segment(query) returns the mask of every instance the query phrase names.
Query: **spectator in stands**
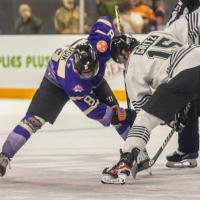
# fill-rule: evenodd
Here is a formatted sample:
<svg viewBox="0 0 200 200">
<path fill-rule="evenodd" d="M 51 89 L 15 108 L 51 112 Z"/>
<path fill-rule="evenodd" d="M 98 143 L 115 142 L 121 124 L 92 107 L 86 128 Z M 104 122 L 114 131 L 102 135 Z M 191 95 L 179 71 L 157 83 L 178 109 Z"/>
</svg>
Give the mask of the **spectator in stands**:
<svg viewBox="0 0 200 200">
<path fill-rule="evenodd" d="M 112 19 L 115 19 L 115 10 L 116 0 L 96 0 L 97 9 L 99 16 L 107 16 Z"/>
<path fill-rule="evenodd" d="M 16 22 L 16 25 L 15 30 L 16 34 L 38 34 L 41 28 L 42 23 L 41 19 L 40 19 L 34 15 L 32 13 L 31 7 L 27 4 L 21 4 L 19 7 L 19 17 Z"/>
<path fill-rule="evenodd" d="M 62 34 L 69 34 L 76 33 L 74 34 L 80 33 L 80 7 L 76 4 L 75 0 L 62 0 L 62 6 L 58 9 L 56 11 L 54 19 L 54 26 L 57 33 Z M 84 32 L 87 33 L 88 33 L 90 29 L 88 17 L 87 17 L 85 13 L 85 17 Z"/>
<path fill-rule="evenodd" d="M 159 1 L 156 3 L 155 10 L 155 14 L 156 18 L 157 26 L 159 30 L 163 29 L 165 16 L 166 11 L 166 7 L 164 2 L 163 1 Z"/>
<path fill-rule="evenodd" d="M 133 7 L 132 10 L 134 12 L 142 15 L 144 19 L 145 24 L 144 26 L 143 33 L 147 33 L 151 31 L 153 31 L 157 29 L 157 25 L 156 18 L 155 14 L 152 8 L 152 0 L 130 0 L 131 3 Z"/>
<path fill-rule="evenodd" d="M 118 0 L 120 16 L 121 24 L 124 32 L 127 33 L 142 33 L 142 32 L 144 28 L 144 21 L 142 15 L 138 13 L 134 12 L 133 13 L 132 7 L 132 3 L 131 5 L 130 0 Z"/>
</svg>

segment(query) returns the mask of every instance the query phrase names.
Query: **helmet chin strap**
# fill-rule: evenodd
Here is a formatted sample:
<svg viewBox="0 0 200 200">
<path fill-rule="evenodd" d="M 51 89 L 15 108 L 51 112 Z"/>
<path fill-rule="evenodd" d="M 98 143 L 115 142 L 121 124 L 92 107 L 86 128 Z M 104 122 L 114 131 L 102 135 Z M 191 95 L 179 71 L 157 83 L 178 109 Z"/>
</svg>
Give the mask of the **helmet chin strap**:
<svg viewBox="0 0 200 200">
<path fill-rule="evenodd" d="M 87 76 L 87 73 L 82 73 L 81 75 L 80 73 L 80 78 L 86 80 L 93 78 L 93 77 L 92 73 L 90 76 Z"/>
</svg>

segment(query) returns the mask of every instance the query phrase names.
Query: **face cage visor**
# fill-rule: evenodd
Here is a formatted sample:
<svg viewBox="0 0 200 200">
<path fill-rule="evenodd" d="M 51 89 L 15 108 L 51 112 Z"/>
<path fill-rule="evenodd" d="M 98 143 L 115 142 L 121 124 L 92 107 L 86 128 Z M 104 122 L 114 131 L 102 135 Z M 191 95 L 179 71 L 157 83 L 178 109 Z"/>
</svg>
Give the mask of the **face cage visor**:
<svg viewBox="0 0 200 200">
<path fill-rule="evenodd" d="M 75 72 L 79 74 L 80 78 L 85 80 L 90 79 L 94 77 L 98 74 L 99 70 L 99 63 L 97 62 L 94 62 L 90 63 L 91 67 L 88 67 L 86 63 L 86 65 L 82 65 L 78 68 L 74 67 L 75 71 Z"/>
</svg>

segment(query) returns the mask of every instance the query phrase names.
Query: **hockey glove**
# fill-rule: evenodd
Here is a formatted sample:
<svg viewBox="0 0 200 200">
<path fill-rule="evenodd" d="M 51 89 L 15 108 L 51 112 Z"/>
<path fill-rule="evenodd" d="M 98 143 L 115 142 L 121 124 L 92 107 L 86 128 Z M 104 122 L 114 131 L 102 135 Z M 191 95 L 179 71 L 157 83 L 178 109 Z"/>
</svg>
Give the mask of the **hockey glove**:
<svg viewBox="0 0 200 200">
<path fill-rule="evenodd" d="M 122 124 L 132 126 L 136 117 L 136 111 L 134 110 L 121 108 L 117 106 L 113 107 L 113 113 L 111 123 L 113 125 Z"/>
<path fill-rule="evenodd" d="M 177 132 L 182 132 L 185 127 L 188 123 L 188 114 L 190 110 L 191 106 L 191 103 L 188 103 L 186 107 L 176 114 L 174 118 L 170 123 L 170 125 L 169 123 L 170 127 L 175 127 Z"/>
</svg>

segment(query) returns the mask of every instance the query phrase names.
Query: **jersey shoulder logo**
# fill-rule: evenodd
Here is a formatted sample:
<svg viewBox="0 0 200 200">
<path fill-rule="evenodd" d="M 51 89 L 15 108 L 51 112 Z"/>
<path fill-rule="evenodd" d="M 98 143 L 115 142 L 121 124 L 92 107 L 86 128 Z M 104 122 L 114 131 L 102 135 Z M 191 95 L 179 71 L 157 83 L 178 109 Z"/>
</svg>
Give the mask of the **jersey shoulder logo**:
<svg viewBox="0 0 200 200">
<path fill-rule="evenodd" d="M 97 43 L 96 47 L 99 52 L 102 53 L 106 52 L 108 48 L 108 45 L 106 41 L 102 40 L 101 40 Z"/>
<path fill-rule="evenodd" d="M 79 84 L 77 85 L 73 88 L 74 93 L 75 92 L 79 92 L 80 93 L 84 91 L 84 88 L 80 85 Z"/>
</svg>

